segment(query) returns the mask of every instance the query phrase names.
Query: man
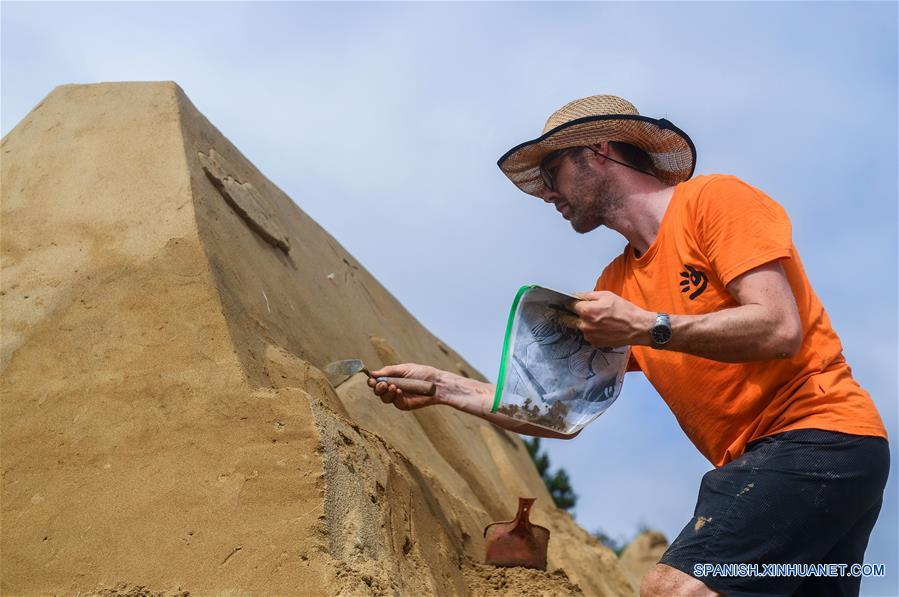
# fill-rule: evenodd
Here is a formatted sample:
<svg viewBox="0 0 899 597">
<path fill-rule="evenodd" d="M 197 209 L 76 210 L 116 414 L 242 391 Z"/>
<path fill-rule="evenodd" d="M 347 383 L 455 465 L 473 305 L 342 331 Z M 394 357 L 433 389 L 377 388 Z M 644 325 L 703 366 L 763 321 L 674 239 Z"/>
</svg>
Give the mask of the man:
<svg viewBox="0 0 899 597">
<path fill-rule="evenodd" d="M 692 177 L 696 152 L 689 136 L 669 122 L 641 116 L 629 102 L 613 96 L 594 96 L 569 103 L 551 116 L 541 137 L 514 147 L 499 160 L 500 169 L 522 190 L 554 205 L 576 232 L 586 233 L 603 225 L 622 234 L 629 244 L 604 270 L 592 292 L 578 293 L 576 325 L 594 346 L 633 346 L 630 370 L 643 372 L 672 410 L 685 433 L 716 468 L 704 475 L 693 517 L 641 585 L 642 595 L 783 595 L 858 594 L 860 578 L 848 575 L 849 565 L 863 562 L 867 541 L 879 513 L 890 461 L 885 429 L 871 398 L 854 380 L 827 315 L 808 282 L 792 240 L 790 223 L 785 211 L 765 194 L 732 176 L 714 175 Z M 434 380 L 439 388 L 434 397 L 404 395 L 396 386 L 368 380 L 381 400 L 404 410 L 445 403 L 517 432 L 552 437 L 560 435 L 489 412 L 494 387 L 421 365 L 405 364 L 374 371 L 373 376 L 404 376 Z M 846 564 L 846 576 L 762 575 L 764 564 L 819 564 Z M 713 573 L 705 564 L 758 564 L 758 574 Z"/>
</svg>

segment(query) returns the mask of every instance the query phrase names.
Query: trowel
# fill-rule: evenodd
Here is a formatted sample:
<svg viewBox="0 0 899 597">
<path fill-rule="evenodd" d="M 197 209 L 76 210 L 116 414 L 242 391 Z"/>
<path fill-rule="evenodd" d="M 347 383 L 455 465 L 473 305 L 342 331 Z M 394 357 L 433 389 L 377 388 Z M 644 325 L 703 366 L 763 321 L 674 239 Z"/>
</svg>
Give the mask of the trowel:
<svg viewBox="0 0 899 597">
<path fill-rule="evenodd" d="M 360 359 L 349 359 L 331 362 L 322 369 L 334 389 L 351 377 L 360 372 L 372 377 L 371 373 Z M 395 385 L 405 393 L 428 396 L 434 396 L 436 389 L 436 384 L 428 381 L 414 379 L 393 377 L 377 377 L 376 380 Z"/>
<path fill-rule="evenodd" d="M 532 524 L 529 519 L 529 513 L 536 499 L 519 497 L 518 511 L 514 519 L 510 521 L 490 524 L 483 530 L 486 541 L 486 553 L 485 562 L 490 565 L 511 567 L 518 566 L 545 570 L 547 563 L 547 550 L 550 532 L 547 528 Z"/>
</svg>

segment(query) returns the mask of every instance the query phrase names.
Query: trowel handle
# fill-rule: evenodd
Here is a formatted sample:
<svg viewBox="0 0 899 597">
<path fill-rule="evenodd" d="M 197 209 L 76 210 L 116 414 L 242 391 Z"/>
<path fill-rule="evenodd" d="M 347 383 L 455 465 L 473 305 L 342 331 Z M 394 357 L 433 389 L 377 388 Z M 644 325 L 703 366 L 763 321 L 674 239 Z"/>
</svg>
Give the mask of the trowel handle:
<svg viewBox="0 0 899 597">
<path fill-rule="evenodd" d="M 377 381 L 382 381 L 389 384 L 393 384 L 404 392 L 412 394 L 428 396 L 434 396 L 436 389 L 436 383 L 422 380 L 394 377 L 377 377 Z"/>
</svg>

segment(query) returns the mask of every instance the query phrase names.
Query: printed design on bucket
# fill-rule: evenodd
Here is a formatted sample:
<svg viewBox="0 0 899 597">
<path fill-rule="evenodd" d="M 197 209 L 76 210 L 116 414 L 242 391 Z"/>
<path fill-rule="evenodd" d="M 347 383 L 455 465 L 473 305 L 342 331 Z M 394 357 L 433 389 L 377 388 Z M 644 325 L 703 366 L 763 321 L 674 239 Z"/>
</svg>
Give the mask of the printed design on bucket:
<svg viewBox="0 0 899 597">
<path fill-rule="evenodd" d="M 531 327 L 530 332 L 535 342 L 546 348 L 544 352 L 554 359 L 568 359 L 568 367 L 570 372 L 585 379 L 590 379 L 609 366 L 610 361 L 606 354 L 621 354 L 622 350 L 609 347 L 598 348 L 591 345 L 578 329 L 565 325 L 558 316 L 559 312 L 577 316 L 574 312 L 561 305 L 550 303 L 538 322 Z M 614 379 L 600 393 L 606 398 L 611 397 L 614 387 Z"/>
<path fill-rule="evenodd" d="M 629 347 L 593 347 L 578 329 L 567 325 L 560 316 L 574 314 L 569 307 L 576 297 L 539 287 L 532 287 L 522 294 L 512 310 L 498 388 L 498 411 L 518 419 L 565 433 L 573 433 L 597 417 L 614 401 L 620 389 L 629 354 Z"/>
</svg>

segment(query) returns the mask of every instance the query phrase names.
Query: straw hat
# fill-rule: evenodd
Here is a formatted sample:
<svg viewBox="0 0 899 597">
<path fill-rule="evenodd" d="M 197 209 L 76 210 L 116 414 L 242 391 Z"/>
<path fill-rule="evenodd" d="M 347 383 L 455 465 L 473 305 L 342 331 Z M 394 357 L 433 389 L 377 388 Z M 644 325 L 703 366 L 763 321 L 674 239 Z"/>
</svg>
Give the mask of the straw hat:
<svg viewBox="0 0 899 597">
<path fill-rule="evenodd" d="M 652 159 L 656 176 L 660 181 L 673 185 L 689 179 L 695 170 L 696 150 L 688 135 L 665 119 L 657 119 L 641 116 L 630 102 L 612 95 L 597 95 L 569 102 L 550 116 L 540 137 L 515 146 L 496 162 L 505 175 L 522 191 L 539 197 L 545 186 L 538 167 L 547 154 L 562 148 L 595 144 L 604 141 L 616 141 L 630 144 L 645 150 Z"/>
</svg>

